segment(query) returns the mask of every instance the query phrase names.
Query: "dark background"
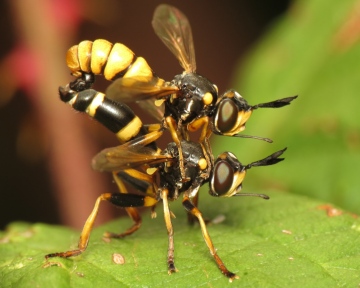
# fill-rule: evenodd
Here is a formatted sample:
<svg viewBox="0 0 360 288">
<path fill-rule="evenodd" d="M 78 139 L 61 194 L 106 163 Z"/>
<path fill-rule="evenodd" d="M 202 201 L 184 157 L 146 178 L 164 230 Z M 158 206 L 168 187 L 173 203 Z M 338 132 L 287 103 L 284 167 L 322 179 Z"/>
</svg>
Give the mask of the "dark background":
<svg viewBox="0 0 360 288">
<path fill-rule="evenodd" d="M 48 167 L 48 156 L 46 148 L 46 135 L 34 128 L 32 134 L 38 140 L 33 143 L 31 157 L 24 156 L 19 149 L 19 136 L 26 125 L 37 126 L 36 111 L 25 90 L 20 87 L 13 91 L 11 100 L 0 102 L 0 194 L 0 228 L 2 229 L 10 222 L 19 220 L 33 222 L 61 223 L 61 213 L 67 213 L 57 205 L 51 173 Z M 192 26 L 195 45 L 198 72 L 216 83 L 220 91 L 230 88 L 233 69 L 246 54 L 276 18 L 286 11 L 290 1 L 285 0 L 269 1 L 265 0 L 239 1 L 189 1 L 171 1 L 166 2 L 177 6 L 188 17 Z M 128 46 L 138 55 L 145 57 L 152 68 L 158 75 L 167 80 L 181 72 L 181 68 L 174 57 L 152 31 L 151 20 L 154 8 L 163 1 L 117 1 L 87 1 L 80 26 L 74 27 L 75 39 L 72 45 L 86 39 L 104 38 L 112 42 L 121 42 Z M 2 38 L 0 48 L 0 58 L 3 63 L 18 41 L 19 37 L 15 28 L 17 22 L 9 2 L 1 1 L 0 33 Z M 94 129 L 94 139 L 99 138 L 99 150 L 110 143 L 115 143 L 113 137 L 92 120 L 87 129 Z M 7 77 L 12 74 L 6 66 L 1 65 L 1 89 L 6 92 Z M 100 80 L 99 90 L 104 90 L 107 84 Z M 48 97 L 58 97 L 55 85 L 54 93 Z M 52 73 L 52 67 L 47 67 L 47 73 Z M 37 9 L 34 1 L 33 10 Z M 69 149 L 73 146 L 69 142 Z M 68 175 L 69 178 L 77 175 Z M 66 49 L 63 53 L 65 59 Z M 59 99 L 59 105 L 63 105 Z M 94 202 L 95 198 L 89 200 Z"/>
</svg>

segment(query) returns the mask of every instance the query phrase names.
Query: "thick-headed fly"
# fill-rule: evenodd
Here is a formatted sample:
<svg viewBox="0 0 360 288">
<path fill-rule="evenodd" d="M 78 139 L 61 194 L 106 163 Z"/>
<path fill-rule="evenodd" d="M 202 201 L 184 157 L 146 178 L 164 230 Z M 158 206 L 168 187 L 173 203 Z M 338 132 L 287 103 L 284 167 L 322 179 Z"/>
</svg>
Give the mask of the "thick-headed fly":
<svg viewBox="0 0 360 288">
<path fill-rule="evenodd" d="M 155 11 L 152 22 L 155 32 L 179 61 L 184 70 L 182 74 L 176 75 L 172 81 L 167 82 L 156 76 L 144 58 L 138 57 L 125 45 L 118 43 L 114 44 L 102 39 L 92 41 L 83 41 L 69 49 L 66 56 L 67 64 L 71 71 L 78 79 L 64 87 L 60 87 L 60 94 L 62 99 L 69 99 L 68 94 L 74 94 L 90 88 L 94 81 L 94 75 L 103 74 L 106 79 L 114 81 L 106 91 L 107 99 L 123 102 L 131 102 L 136 101 L 149 112 L 157 119 L 162 121 L 164 127 L 168 128 L 175 143 L 180 151 L 179 160 L 183 163 L 180 140 L 190 140 L 188 132 L 202 128 L 199 141 L 205 153 L 212 150 L 208 139 L 212 133 L 230 136 L 259 138 L 237 134 L 245 129 L 245 124 L 254 109 L 267 107 L 276 108 L 288 105 L 296 96 L 251 106 L 236 91 L 230 90 L 219 97 L 216 85 L 204 77 L 196 73 L 196 66 L 194 45 L 190 23 L 185 15 L 176 8 L 162 3 Z M 185 172 L 181 164 L 181 178 L 186 182 Z M 165 112 L 159 106 L 164 101 Z M 212 165 L 212 159 L 207 159 L 208 165 Z M 269 141 L 266 137 L 261 139 Z"/>
<path fill-rule="evenodd" d="M 119 146 L 105 149 L 95 156 L 92 163 L 95 170 L 112 172 L 119 189 L 119 193 L 105 193 L 99 196 L 92 211 L 85 224 L 81 234 L 77 249 L 64 252 L 54 253 L 46 255 L 47 259 L 53 257 L 69 257 L 78 255 L 86 250 L 92 229 L 101 201 L 108 201 L 116 206 L 126 208 L 130 216 L 136 223 L 124 232 L 119 234 L 106 232 L 105 236 L 111 238 L 121 238 L 134 232 L 140 227 L 141 218 L 135 207 L 151 207 L 154 215 L 154 207 L 159 202 L 163 202 L 164 217 L 168 235 L 168 243 L 167 262 L 169 274 L 177 271 L 174 262 L 174 238 L 171 217 L 172 213 L 169 208 L 169 201 L 175 200 L 182 195 L 182 203 L 186 211 L 195 217 L 199 222 L 204 239 L 219 269 L 231 281 L 239 276 L 229 271 L 217 253 L 206 227 L 202 214 L 193 201 L 202 185 L 206 182 L 210 183 L 210 195 L 218 197 L 247 196 L 257 196 L 268 200 L 268 195 L 260 194 L 246 194 L 240 192 L 246 171 L 252 167 L 272 165 L 284 159 L 279 158 L 285 149 L 279 151 L 259 161 L 244 165 L 230 152 L 226 152 L 220 155 L 215 162 L 214 167 L 208 168 L 204 153 L 200 143 L 182 140 L 180 144 L 182 148 L 180 152 L 176 143 L 171 142 L 160 154 L 147 146 L 161 136 L 162 131 L 153 131 L 146 135 L 139 137 Z M 180 169 L 179 153 L 183 153 L 184 172 L 189 181 L 185 182 L 179 181 Z M 126 189 L 124 182 L 137 188 L 138 194 L 129 193 Z"/>
</svg>

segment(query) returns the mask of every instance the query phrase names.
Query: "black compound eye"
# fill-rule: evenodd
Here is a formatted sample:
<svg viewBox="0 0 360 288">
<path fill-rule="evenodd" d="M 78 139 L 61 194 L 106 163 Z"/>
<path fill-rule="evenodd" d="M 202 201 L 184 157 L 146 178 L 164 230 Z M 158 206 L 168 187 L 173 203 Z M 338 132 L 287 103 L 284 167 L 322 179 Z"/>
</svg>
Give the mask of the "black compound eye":
<svg viewBox="0 0 360 288">
<path fill-rule="evenodd" d="M 225 133 L 231 131 L 235 125 L 237 121 L 238 114 L 238 110 L 237 107 L 233 101 L 229 99 L 223 99 L 219 105 L 217 113 L 217 121 L 216 125 L 218 130 L 223 133 Z"/>
<path fill-rule="evenodd" d="M 222 196 L 228 192 L 232 186 L 234 175 L 233 169 L 229 163 L 223 160 L 216 163 L 215 163 L 213 171 L 213 187 L 214 191 L 218 196 Z"/>
</svg>

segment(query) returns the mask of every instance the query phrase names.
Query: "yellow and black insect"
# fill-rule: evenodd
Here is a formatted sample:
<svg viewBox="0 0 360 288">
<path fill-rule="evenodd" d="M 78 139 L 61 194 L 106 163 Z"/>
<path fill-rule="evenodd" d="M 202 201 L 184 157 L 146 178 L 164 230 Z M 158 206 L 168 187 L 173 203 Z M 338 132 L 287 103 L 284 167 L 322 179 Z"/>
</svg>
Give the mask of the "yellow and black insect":
<svg viewBox="0 0 360 288">
<path fill-rule="evenodd" d="M 164 216 L 169 240 L 167 257 L 168 273 L 177 272 L 174 262 L 174 243 L 169 202 L 175 200 L 182 194 L 183 198 L 182 202 L 186 211 L 198 219 L 204 239 L 221 272 L 231 281 L 238 277 L 233 273 L 229 271 L 217 253 L 206 227 L 205 222 L 199 209 L 194 205 L 193 200 L 203 183 L 210 182 L 210 195 L 218 197 L 247 196 L 256 196 L 268 199 L 268 195 L 260 194 L 248 194 L 240 192 L 246 172 L 250 167 L 273 165 L 283 160 L 280 156 L 286 149 L 280 150 L 265 158 L 243 166 L 231 152 L 223 152 L 215 162 L 214 166 L 209 169 L 200 143 L 182 140 L 180 145 L 184 154 L 184 168 L 185 174 L 189 181 L 185 182 L 179 181 L 180 174 L 179 151 L 175 142 L 169 143 L 165 150 L 155 155 L 153 150 L 147 146 L 162 135 L 160 131 L 154 131 L 146 135 L 139 137 L 119 146 L 102 150 L 93 160 L 93 166 L 96 170 L 112 172 L 120 193 L 105 193 L 99 196 L 92 211 L 85 224 L 81 234 L 77 249 L 64 252 L 54 253 L 46 255 L 47 259 L 53 257 L 69 257 L 78 255 L 86 250 L 92 229 L 101 201 L 108 201 L 116 206 L 126 208 L 130 216 L 136 223 L 122 234 L 105 232 L 105 237 L 116 238 L 121 238 L 134 232 L 140 227 L 141 218 L 135 207 L 154 207 L 161 200 L 163 204 Z M 156 172 L 151 175 L 131 168 L 137 168 L 146 164 L 156 168 Z M 128 193 L 123 182 L 130 184 L 137 188 L 138 194 Z M 207 171 L 211 171 L 210 175 Z"/>
<path fill-rule="evenodd" d="M 169 129 L 173 140 L 181 151 L 180 140 L 189 140 L 188 132 L 203 128 L 199 141 L 203 146 L 204 152 L 211 149 L 208 139 L 212 133 L 222 135 L 242 137 L 261 138 L 237 134 L 245 129 L 245 125 L 253 110 L 266 107 L 276 108 L 288 105 L 296 96 L 251 106 L 235 90 L 229 90 L 219 97 L 216 85 L 204 77 L 196 73 L 195 51 L 190 23 L 185 15 L 175 7 L 163 4 L 157 7 L 154 14 L 152 24 L 157 35 L 176 57 L 185 71 L 181 74 L 176 75 L 172 81 L 167 82 L 156 76 L 144 58 L 138 57 L 127 47 L 121 43 L 112 44 L 106 40 L 84 41 L 70 48 L 67 54 L 67 64 L 74 76 L 85 79 L 82 85 L 72 86 L 71 89 L 77 92 L 90 88 L 94 81 L 93 75 L 103 74 L 106 79 L 115 80 L 106 91 L 107 98 L 122 102 L 130 102 L 137 101 L 149 111 Z M 156 104 L 164 102 L 165 110 L 153 104 L 154 100 L 158 100 Z M 182 179 L 186 181 L 182 167 Z M 182 162 L 182 153 L 179 154 L 181 164 Z M 213 159 L 207 159 L 208 163 Z"/>
<path fill-rule="evenodd" d="M 191 27 L 186 17 L 177 9 L 168 5 L 161 5 L 156 9 L 152 23 L 155 31 L 160 38 L 175 55 L 185 71 L 167 82 L 155 75 L 144 58 L 135 56 L 131 50 L 120 43 L 112 44 L 106 40 L 84 41 L 70 48 L 66 57 L 68 65 L 76 80 L 59 89 L 61 99 L 77 110 L 88 114 L 116 134 L 122 145 L 104 150 L 93 159 L 93 166 L 96 170 L 112 172 L 120 193 L 104 193 L 97 200 L 94 208 L 84 226 L 77 249 L 65 252 L 49 254 L 45 258 L 58 256 L 65 257 L 79 255 L 86 249 L 94 221 L 101 201 L 106 200 L 119 207 L 124 207 L 135 224 L 121 234 L 105 233 L 107 237 L 121 238 L 134 232 L 140 227 L 141 217 L 135 207 L 150 207 L 154 209 L 159 200 L 163 202 L 164 214 L 169 239 L 168 256 L 168 273 L 175 272 L 173 232 L 168 202 L 177 199 L 182 193 L 184 209 L 199 221 L 205 241 L 220 270 L 231 280 L 238 277 L 227 269 L 214 248 L 200 211 L 197 207 L 198 190 L 204 183 L 209 182 L 211 196 L 226 197 L 247 195 L 258 196 L 267 199 L 267 195 L 239 193 L 246 171 L 252 167 L 271 165 L 283 160 L 280 156 L 286 149 L 281 150 L 263 159 L 243 166 L 230 151 L 223 153 L 214 161 L 209 142 L 212 133 L 231 136 L 258 138 L 271 141 L 267 138 L 239 135 L 254 109 L 267 107 L 276 108 L 288 105 L 296 96 L 252 106 L 234 90 L 229 90 L 219 97 L 216 85 L 197 73 Z M 145 126 L 127 105 L 122 102 L 136 101 L 154 114 L 155 118 L 162 123 Z M 97 74 L 103 74 L 106 79 L 114 81 L 104 94 L 91 89 Z M 162 135 L 164 128 L 169 129 L 173 140 L 162 153 L 157 147 L 155 141 Z M 202 129 L 198 143 L 190 141 L 189 132 Z M 127 192 L 124 182 L 136 188 L 139 194 L 132 194 Z M 164 111 L 159 106 L 163 101 Z"/>
<path fill-rule="evenodd" d="M 209 168 L 207 159 L 213 156 L 205 155 L 200 143 L 182 140 L 181 142 L 182 152 L 173 141 L 161 154 L 155 142 L 164 133 L 156 125 L 144 126 L 141 121 L 127 105 L 107 98 L 104 94 L 91 89 L 87 89 L 77 92 L 70 88 L 85 84 L 83 76 L 64 87 L 60 87 L 62 101 L 70 104 L 75 110 L 86 113 L 98 121 L 115 134 L 122 144 L 118 147 L 105 149 L 93 159 L 93 168 L 100 171 L 112 172 L 120 193 L 105 193 L 99 196 L 93 210 L 85 224 L 78 245 L 78 249 L 65 252 L 48 254 L 45 258 L 56 257 L 69 257 L 79 255 L 86 249 L 92 228 L 99 208 L 100 202 L 106 200 L 119 207 L 124 207 L 134 224 L 123 233 L 104 233 L 107 238 L 122 238 L 133 233 L 141 227 L 141 217 L 136 207 L 150 207 L 154 209 L 159 200 L 163 200 L 165 220 L 169 239 L 168 262 L 169 273 L 176 271 L 174 263 L 174 252 L 173 233 L 168 202 L 177 199 L 183 192 L 183 205 L 189 215 L 199 220 L 205 241 L 219 268 L 229 279 L 233 279 L 237 276 L 228 270 L 217 254 L 197 205 L 197 198 L 199 189 L 206 181 L 210 183 L 210 195 L 218 197 L 245 196 L 259 196 L 267 200 L 267 195 L 240 193 L 241 187 L 246 171 L 252 167 L 270 165 L 279 162 L 283 158 L 278 158 L 284 150 L 279 151 L 262 160 L 243 166 L 231 152 L 223 152 Z M 184 171 L 188 181 L 182 182 L 179 157 L 180 152 L 184 154 Z M 139 194 L 128 193 L 124 182 L 132 186 Z M 150 175 L 144 172 L 147 168 L 157 169 Z"/>
</svg>

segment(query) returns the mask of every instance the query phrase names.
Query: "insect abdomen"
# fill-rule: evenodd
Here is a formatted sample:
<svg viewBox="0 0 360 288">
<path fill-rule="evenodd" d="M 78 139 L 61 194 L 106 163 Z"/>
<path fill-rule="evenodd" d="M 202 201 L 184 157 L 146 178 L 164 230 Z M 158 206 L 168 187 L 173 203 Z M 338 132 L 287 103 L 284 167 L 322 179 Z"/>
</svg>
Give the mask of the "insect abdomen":
<svg viewBox="0 0 360 288">
<path fill-rule="evenodd" d="M 120 43 L 113 44 L 106 40 L 102 39 L 98 39 L 93 42 L 86 40 L 81 42 L 77 45 L 73 46 L 67 51 L 66 58 L 67 65 L 72 73 L 75 77 L 81 77 L 82 72 L 91 73 L 96 75 L 103 74 L 107 80 L 113 80 L 120 77 L 130 77 L 139 76 L 151 79 L 153 76 L 153 72 L 144 58 L 138 57 L 126 46 Z"/>
<path fill-rule="evenodd" d="M 75 93 L 75 94 L 68 103 L 77 111 L 84 112 L 101 123 L 116 135 L 122 144 L 137 136 L 145 135 L 147 132 L 138 116 L 125 104 L 111 100 L 105 97 L 105 94 L 92 89 L 88 89 L 80 92 L 67 92 L 70 93 Z"/>
</svg>

